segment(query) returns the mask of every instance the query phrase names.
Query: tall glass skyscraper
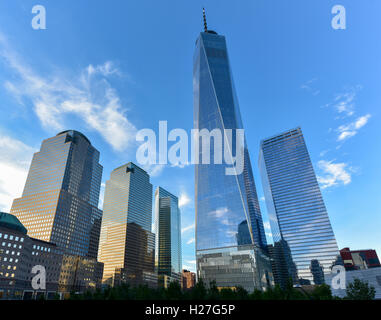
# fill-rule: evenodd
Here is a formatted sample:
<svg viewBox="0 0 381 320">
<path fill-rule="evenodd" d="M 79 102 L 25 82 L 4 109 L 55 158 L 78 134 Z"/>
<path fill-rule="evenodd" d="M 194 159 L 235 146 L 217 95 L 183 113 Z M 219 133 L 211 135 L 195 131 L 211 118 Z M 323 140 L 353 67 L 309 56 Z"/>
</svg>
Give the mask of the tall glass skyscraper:
<svg viewBox="0 0 381 320">
<path fill-rule="evenodd" d="M 103 168 L 99 163 L 99 151 L 94 148 L 86 137 L 80 132 L 69 130 L 60 133 L 54 137 L 47 139 L 42 142 L 40 151 L 34 154 L 24 189 L 21 198 L 15 199 L 10 212 L 15 215 L 28 230 L 29 236 L 54 243 L 66 253 L 86 257 L 97 258 L 102 212 L 98 207 L 102 173 Z"/>
<path fill-rule="evenodd" d="M 147 284 L 151 286 L 156 286 L 157 282 L 157 277 L 155 274 L 154 265 L 155 235 L 151 232 L 152 224 L 152 186 L 148 173 L 131 162 L 113 170 L 109 179 L 106 183 L 103 211 L 103 217 L 99 253 L 99 260 L 104 263 L 104 267 L 103 282 L 113 286 L 122 283 L 127 283 L 134 285 Z"/>
<path fill-rule="evenodd" d="M 158 187 L 155 192 L 155 230 L 156 238 L 155 263 L 159 278 L 160 284 L 165 286 L 166 283 L 172 281 L 176 281 L 180 283 L 182 270 L 181 245 L 181 215 L 178 203 L 178 198 L 161 187 Z"/>
<path fill-rule="evenodd" d="M 266 239 L 248 151 L 245 141 L 244 150 L 244 166 L 243 173 L 238 175 L 226 175 L 225 169 L 230 166 L 226 164 L 195 164 L 196 247 L 198 276 L 203 278 L 207 282 L 215 280 L 218 286 L 225 287 L 231 287 L 242 286 L 250 290 L 267 286 L 263 273 L 267 271 L 267 279 L 269 280 L 271 271 L 264 266 L 269 262 L 261 250 L 266 248 Z M 225 37 L 207 29 L 205 20 L 205 32 L 202 32 L 197 40 L 194 58 L 193 80 L 194 90 L 194 128 L 201 130 L 206 129 L 210 131 L 216 129 L 221 130 L 223 136 L 224 129 L 243 129 L 239 107 L 230 67 Z M 213 158 L 215 145 L 211 143 L 211 153 Z M 232 156 L 233 145 L 228 152 Z M 197 156 L 202 155 L 201 149 Z"/>
<path fill-rule="evenodd" d="M 297 270 L 297 275 L 299 283 L 322 282 L 322 271 L 328 273 L 339 255 L 339 251 L 322 196 L 303 136 L 301 128 L 296 128 L 262 141 L 260 149 L 259 163 L 274 242 L 277 243 L 284 240 L 289 248 L 292 258 L 291 264 L 295 263 Z"/>
</svg>

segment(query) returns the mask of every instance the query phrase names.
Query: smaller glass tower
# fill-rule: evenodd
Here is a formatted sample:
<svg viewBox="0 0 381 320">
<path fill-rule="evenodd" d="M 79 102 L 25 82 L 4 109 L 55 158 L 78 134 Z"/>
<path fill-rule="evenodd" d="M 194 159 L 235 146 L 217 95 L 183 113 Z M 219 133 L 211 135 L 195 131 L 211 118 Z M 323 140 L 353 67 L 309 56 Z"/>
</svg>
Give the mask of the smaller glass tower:
<svg viewBox="0 0 381 320">
<path fill-rule="evenodd" d="M 159 278 L 159 284 L 165 286 L 172 281 L 180 282 L 182 269 L 181 250 L 181 215 L 178 203 L 178 198 L 161 187 L 158 187 L 155 192 L 155 221 L 156 243 L 156 254 L 155 263 Z"/>
<path fill-rule="evenodd" d="M 128 283 L 135 286 L 142 284 L 146 284 L 150 286 L 156 286 L 157 282 L 157 277 L 154 270 L 154 257 L 155 235 L 151 232 L 152 220 L 152 186 L 149 175 L 142 169 L 131 162 L 113 170 L 110 178 L 106 183 L 104 202 L 104 212 L 102 224 L 100 243 L 99 256 L 100 261 L 104 263 L 103 283 L 113 286 L 123 283 Z"/>
</svg>

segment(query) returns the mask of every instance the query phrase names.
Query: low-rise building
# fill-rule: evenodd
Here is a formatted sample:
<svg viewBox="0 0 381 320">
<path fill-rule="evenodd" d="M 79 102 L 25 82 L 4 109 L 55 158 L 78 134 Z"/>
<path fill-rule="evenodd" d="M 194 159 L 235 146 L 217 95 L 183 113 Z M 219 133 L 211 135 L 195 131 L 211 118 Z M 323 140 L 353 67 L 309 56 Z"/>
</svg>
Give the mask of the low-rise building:
<svg viewBox="0 0 381 320">
<path fill-rule="evenodd" d="M 356 279 L 358 279 L 369 284 L 369 285 L 374 287 L 376 291 L 375 299 L 381 299 L 381 268 L 369 268 L 371 269 L 366 269 L 350 271 L 345 271 L 345 289 L 341 288 L 336 290 L 334 285 L 333 287 L 333 281 L 335 284 L 337 280 L 333 278 L 338 275 L 334 273 L 325 275 L 325 283 L 331 287 L 332 293 L 333 296 L 337 296 L 342 298 L 347 295 L 346 289 L 349 283 L 351 283 Z"/>
<path fill-rule="evenodd" d="M 195 273 L 188 270 L 183 269 L 182 272 L 182 280 L 181 285 L 182 283 L 182 288 L 186 290 L 194 287 L 196 283 L 196 275 Z"/>
<path fill-rule="evenodd" d="M 341 257 L 343 261 L 345 269 L 348 271 L 365 269 L 381 267 L 379 259 L 375 250 L 370 249 L 364 250 L 350 250 L 350 248 L 343 248 L 340 252 Z"/>
<path fill-rule="evenodd" d="M 27 235 L 27 230 L 19 220 L 13 215 L 0 212 L 0 299 L 32 299 L 42 295 L 48 298 L 65 293 L 74 292 L 82 292 L 100 287 L 103 271 L 103 264 L 92 258 L 88 258 L 65 254 L 53 243 L 33 238 Z M 41 272 L 41 269 L 45 271 L 45 282 L 40 289 L 33 288 L 32 283 L 33 278 Z"/>
</svg>

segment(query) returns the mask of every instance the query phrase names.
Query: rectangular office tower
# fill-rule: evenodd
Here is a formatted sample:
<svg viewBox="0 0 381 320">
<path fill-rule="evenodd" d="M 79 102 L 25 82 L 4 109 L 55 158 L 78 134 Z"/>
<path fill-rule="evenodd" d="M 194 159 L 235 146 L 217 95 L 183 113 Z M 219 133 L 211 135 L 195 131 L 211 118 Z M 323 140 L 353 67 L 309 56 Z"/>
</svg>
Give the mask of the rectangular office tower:
<svg viewBox="0 0 381 320">
<path fill-rule="evenodd" d="M 135 286 L 142 284 L 147 284 L 150 286 L 156 286 L 157 282 L 157 277 L 154 271 L 154 263 L 155 235 L 151 232 L 152 222 L 152 186 L 149 175 L 142 169 L 131 162 L 113 170 L 109 179 L 106 183 L 103 211 L 103 217 L 99 253 L 99 260 L 104 263 L 103 283 L 113 286 L 125 283 Z"/>
<path fill-rule="evenodd" d="M 161 187 L 158 187 L 155 192 L 155 232 L 156 236 L 155 265 L 159 279 L 159 285 L 165 287 L 172 281 L 176 281 L 180 283 L 182 266 L 181 253 L 181 215 L 178 203 L 178 198 Z"/>
<path fill-rule="evenodd" d="M 266 239 L 248 151 L 245 140 L 244 147 L 243 172 L 239 172 L 235 175 L 226 175 L 226 169 L 232 167 L 225 162 L 221 164 L 214 162 L 215 152 L 219 152 L 212 139 L 210 144 L 211 164 L 202 163 L 203 147 L 195 151 L 200 163 L 195 165 L 195 198 L 196 220 L 196 252 L 198 277 L 203 279 L 208 285 L 210 281 L 216 281 L 217 287 L 234 287 L 241 286 L 251 291 L 256 288 L 263 289 L 271 283 L 271 267 L 268 259 L 261 249 L 266 249 Z M 219 131 L 223 137 L 225 129 L 232 129 L 235 133 L 237 129 L 243 129 L 238 102 L 232 78 L 225 37 L 207 29 L 205 20 L 205 32 L 202 32 L 196 42 L 196 48 L 194 56 L 193 82 L 194 86 L 194 128 L 203 131 L 215 132 Z M 224 152 L 232 159 L 235 142 L 230 145 L 224 144 Z M 200 145 L 205 142 L 200 138 Z"/>
<path fill-rule="evenodd" d="M 288 275 L 301 284 L 313 283 L 318 284 L 324 283 L 324 273 L 328 273 L 339 256 L 339 251 L 313 167 L 304 139 L 301 128 L 296 128 L 262 141 L 260 148 L 259 164 L 262 177 L 263 186 L 274 242 L 276 246 L 281 243 L 286 252 L 286 257 L 290 256 L 288 270 L 293 270 L 295 264 L 297 275 L 297 279 L 292 275 Z"/>
<path fill-rule="evenodd" d="M 34 154 L 24 189 L 21 198 L 15 199 L 12 205 L 11 214 L 15 215 L 28 230 L 29 236 L 42 240 L 54 243 L 66 253 L 86 257 L 97 258 L 102 212 L 98 207 L 102 173 L 103 168 L 99 163 L 99 151 L 94 148 L 86 137 L 80 132 L 69 130 L 60 133 L 54 137 L 47 139 L 42 142 L 40 151 Z"/>
</svg>

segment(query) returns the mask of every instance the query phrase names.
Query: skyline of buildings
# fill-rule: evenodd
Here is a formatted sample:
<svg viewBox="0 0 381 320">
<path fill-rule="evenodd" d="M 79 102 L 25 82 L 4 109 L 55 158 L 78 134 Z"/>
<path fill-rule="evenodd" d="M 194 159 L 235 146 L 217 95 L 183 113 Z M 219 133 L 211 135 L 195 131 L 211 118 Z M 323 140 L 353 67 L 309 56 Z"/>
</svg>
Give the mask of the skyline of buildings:
<svg viewBox="0 0 381 320">
<path fill-rule="evenodd" d="M 42 250 L 44 257 L 42 261 L 60 265 L 60 271 L 55 269 L 53 284 L 64 288 L 81 286 L 72 275 L 82 274 L 87 279 L 87 273 L 76 270 L 81 263 L 87 266 L 87 257 L 96 265 L 91 272 L 98 280 L 99 271 L 97 259 L 104 264 L 102 283 L 115 286 L 124 283 L 135 285 L 144 284 L 155 287 L 161 275 L 167 281 L 180 281 L 182 268 L 181 251 L 181 216 L 177 197 L 159 186 L 155 193 L 155 233 L 152 232 L 152 219 L 153 187 L 147 172 L 131 162 L 114 169 L 106 185 L 102 212 L 98 207 L 102 170 L 99 160 L 99 152 L 81 132 L 68 130 L 43 141 L 40 151 L 34 155 L 22 196 L 14 200 L 10 214 L 20 219 L 11 223 L 11 230 L 26 235 L 25 226 L 31 236 L 32 254 Z M 274 242 L 273 247 L 267 243 L 246 140 L 244 144 L 244 166 L 242 174 L 231 176 L 226 174 L 227 165 L 195 165 L 196 254 L 198 275 L 207 282 L 214 280 L 219 288 L 241 286 L 250 291 L 257 289 L 263 290 L 290 277 L 296 282 L 322 284 L 325 276 L 340 256 L 339 251 L 301 129 L 297 128 L 261 141 L 260 165 Z M 197 40 L 194 64 L 194 123 L 196 129 L 243 129 L 241 117 L 229 62 L 225 37 L 207 29 L 205 21 L 205 30 Z M 356 266 L 361 256 L 363 266 L 372 265 L 374 255 L 352 253 L 352 264 Z M 230 158 L 234 158 L 231 150 L 236 150 L 236 141 L 227 147 Z M 215 152 L 215 145 L 211 144 L 211 154 Z M 40 258 L 31 257 L 32 261 L 40 262 Z M 30 280 L 27 275 L 29 271 L 25 272 L 25 281 Z M 90 284 L 96 288 L 97 279 Z M 5 248 L 0 254 L 9 254 Z M 9 271 L 16 266 L 9 264 Z M 4 214 L 2 219 L 10 219 Z"/>
<path fill-rule="evenodd" d="M 53 292 L 67 292 L 74 287 L 80 290 L 99 287 L 103 276 L 103 284 L 115 285 L 127 283 L 134 285 L 146 284 L 152 287 L 156 286 L 160 277 L 157 262 L 155 267 L 155 246 L 159 249 L 160 225 L 166 231 L 172 227 L 168 217 L 172 215 L 178 218 L 174 229 L 179 239 L 181 226 L 178 198 L 159 186 L 155 193 L 155 221 L 159 236 L 155 240 L 155 233 L 151 232 L 152 202 L 152 185 L 149 181 L 149 174 L 131 162 L 115 169 L 107 182 L 105 191 L 101 242 L 103 245 L 99 247 L 99 263 L 95 258 L 68 254 L 65 247 L 61 248 L 54 243 L 26 235 L 26 228 L 13 214 L 2 214 L 1 228 L 7 227 L 7 232 L 0 232 L 1 237 L 13 235 L 11 240 L 20 239 L 23 233 L 33 245 L 33 249 L 27 255 L 24 248 L 24 260 L 31 266 L 30 261 L 44 263 L 51 272 L 48 277 L 49 283 L 46 295 L 52 296 Z M 289 243 L 284 236 L 270 244 L 263 250 L 246 242 L 251 239 L 246 221 L 239 223 L 236 235 L 237 247 L 220 250 L 222 254 L 202 256 L 198 264 L 205 269 L 204 274 L 219 281 L 220 287 L 242 286 L 251 291 L 257 288 L 264 290 L 270 285 L 278 284 L 282 285 L 287 277 L 292 277 L 298 284 L 321 284 L 330 279 L 329 266 L 324 260 L 320 260 L 319 250 L 310 257 L 310 263 L 301 268 L 294 262 L 296 255 L 292 253 Z M 301 129 L 297 128 L 263 141 L 282 143 L 287 137 L 284 148 L 288 149 L 288 154 L 282 150 L 281 155 L 294 159 L 289 164 L 311 167 Z M 3 287 L 0 291 L 6 287 L 19 298 L 23 289 L 26 296 L 38 294 L 25 289 L 26 285 L 30 290 L 31 270 L 25 267 L 26 262 L 20 262 L 21 268 L 15 272 L 11 272 L 18 260 L 5 260 L 1 256 L 13 255 L 12 250 L 5 250 L 0 247 L 0 260 L 1 264 L 0 276 L 17 277 L 14 286 L 5 286 L 2 279 Z M 381 267 L 375 250 L 351 250 L 344 248 L 339 252 L 347 270 L 364 270 Z M 172 275 L 165 274 L 167 270 L 163 270 L 165 288 L 174 280 L 184 285 L 181 271 L 176 275 L 173 267 L 176 263 L 172 261 L 167 266 L 171 266 Z M 229 263 L 230 277 L 225 273 L 216 273 L 214 266 L 208 270 L 208 266 L 217 263 Z M 122 248 L 125 264 L 110 266 L 120 254 L 114 251 Z M 176 246 L 175 255 L 181 270 L 181 246 Z M 64 132 L 70 134 L 70 140 L 75 136 L 83 138 L 81 133 L 71 130 Z M 378 270 L 363 276 L 374 281 L 372 277 Z M 121 237 L 121 230 L 127 233 L 125 238 Z M 164 239 L 168 240 L 168 232 L 164 232 Z M 39 254 L 38 250 L 43 251 L 37 259 L 33 256 Z M 5 268 L 9 268 L 10 272 L 1 272 Z M 313 198 L 322 201 L 321 195 Z M 278 167 L 286 162 L 278 161 Z M 293 182 L 298 184 L 298 180 L 292 177 Z M 308 277 L 299 276 L 310 272 Z M 50 210 L 50 201 L 45 203 Z M 306 232 L 305 237 L 314 236 Z M 87 224 L 92 225 L 92 221 L 88 219 Z M 40 206 L 40 210 L 44 213 L 44 207 Z M 304 159 L 300 164 L 297 160 Z M 180 240 L 173 242 L 178 245 Z M 297 154 L 291 154 L 299 149 Z M 299 168 L 298 173 L 304 172 Z M 36 164 L 31 164 L 32 169 Z M 163 247 L 168 250 L 168 246 Z"/>
<path fill-rule="evenodd" d="M 41 240 L 29 236 L 25 227 L 14 215 L 6 213 L 0 212 L 0 299 L 28 299 L 37 298 L 41 295 L 45 295 L 49 299 L 53 299 L 58 293 L 62 299 L 70 292 L 82 292 L 86 290 L 93 290 L 100 288 L 103 270 L 103 264 L 91 258 L 67 254 L 54 243 Z M 45 288 L 41 287 L 39 290 L 32 287 L 32 280 L 37 273 L 33 270 L 35 266 L 43 266 L 45 273 Z M 40 268 L 38 272 L 42 272 Z"/>
</svg>

